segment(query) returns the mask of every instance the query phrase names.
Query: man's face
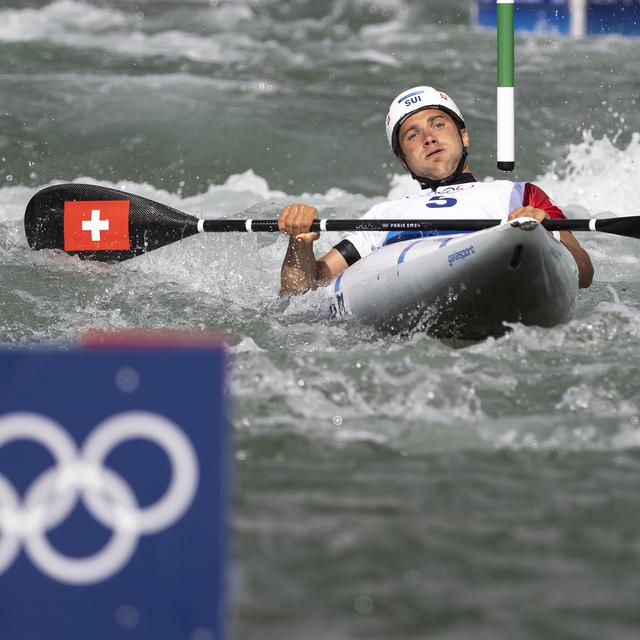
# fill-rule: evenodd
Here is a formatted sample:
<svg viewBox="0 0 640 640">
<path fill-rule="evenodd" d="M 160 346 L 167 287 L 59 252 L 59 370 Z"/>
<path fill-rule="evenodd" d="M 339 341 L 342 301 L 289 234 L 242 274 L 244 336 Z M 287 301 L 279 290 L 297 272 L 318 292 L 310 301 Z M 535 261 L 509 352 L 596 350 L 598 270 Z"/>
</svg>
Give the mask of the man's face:
<svg viewBox="0 0 640 640">
<path fill-rule="evenodd" d="M 448 114 L 435 108 L 429 108 L 417 112 L 409 116 L 402 122 L 398 134 L 398 140 L 405 159 L 403 164 L 415 174 L 433 180 L 439 180 L 447 177 L 455 171 L 463 150 L 463 141 L 465 146 L 469 146 L 469 137 L 465 128 L 459 133 L 457 125 Z"/>
</svg>

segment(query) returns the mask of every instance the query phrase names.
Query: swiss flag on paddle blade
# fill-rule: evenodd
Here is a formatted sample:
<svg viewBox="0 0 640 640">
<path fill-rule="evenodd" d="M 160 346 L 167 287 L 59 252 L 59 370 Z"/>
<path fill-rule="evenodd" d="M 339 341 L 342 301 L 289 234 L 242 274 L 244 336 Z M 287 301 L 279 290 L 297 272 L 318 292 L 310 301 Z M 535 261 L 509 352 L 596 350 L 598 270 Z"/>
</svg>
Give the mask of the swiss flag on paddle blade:
<svg viewBox="0 0 640 640">
<path fill-rule="evenodd" d="M 65 201 L 64 206 L 64 251 L 121 250 L 130 250 L 129 225 L 129 219 L 130 201 L 125 200 L 99 201 Z"/>
</svg>

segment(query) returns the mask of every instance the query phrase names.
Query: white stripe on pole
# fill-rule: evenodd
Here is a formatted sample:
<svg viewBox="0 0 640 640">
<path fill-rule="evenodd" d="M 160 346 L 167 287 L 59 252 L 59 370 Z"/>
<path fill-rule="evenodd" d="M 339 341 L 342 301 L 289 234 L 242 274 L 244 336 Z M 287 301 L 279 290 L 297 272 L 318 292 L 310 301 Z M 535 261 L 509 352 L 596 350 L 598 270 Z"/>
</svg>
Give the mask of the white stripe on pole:
<svg viewBox="0 0 640 640">
<path fill-rule="evenodd" d="M 497 90 L 497 156 L 500 162 L 515 162 L 515 110 L 514 87 L 498 87 Z"/>
</svg>

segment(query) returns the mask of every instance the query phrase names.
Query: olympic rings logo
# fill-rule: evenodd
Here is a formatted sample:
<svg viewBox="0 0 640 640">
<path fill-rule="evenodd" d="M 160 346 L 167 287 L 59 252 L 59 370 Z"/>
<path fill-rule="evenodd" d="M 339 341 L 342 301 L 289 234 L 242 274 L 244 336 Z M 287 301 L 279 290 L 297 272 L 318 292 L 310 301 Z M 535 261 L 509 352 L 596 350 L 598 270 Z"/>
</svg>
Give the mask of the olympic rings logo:
<svg viewBox="0 0 640 640">
<path fill-rule="evenodd" d="M 60 582 L 73 585 L 88 585 L 103 581 L 120 571 L 131 560 L 141 536 L 160 532 L 178 521 L 190 507 L 197 489 L 199 473 L 197 456 L 190 441 L 178 426 L 166 418 L 149 412 L 124 412 L 106 419 L 91 432 L 79 452 L 71 435 L 57 423 L 44 415 L 25 412 L 8 414 L 0 419 L 0 447 L 13 441 L 34 441 L 47 449 L 55 459 L 55 467 L 45 471 L 35 479 L 21 500 L 14 486 L 0 473 L 0 576 L 7 570 L 19 555 L 22 545 L 30 559 L 43 573 Z M 133 489 L 121 476 L 103 464 L 110 452 L 118 445 L 130 439 L 145 439 L 159 445 L 167 455 L 171 464 L 171 480 L 163 496 L 150 506 L 139 508 Z M 89 513 L 100 523 L 114 532 L 103 548 L 92 556 L 75 558 L 61 554 L 48 541 L 47 532 L 61 524 L 75 509 L 78 499 L 82 500 Z"/>
</svg>

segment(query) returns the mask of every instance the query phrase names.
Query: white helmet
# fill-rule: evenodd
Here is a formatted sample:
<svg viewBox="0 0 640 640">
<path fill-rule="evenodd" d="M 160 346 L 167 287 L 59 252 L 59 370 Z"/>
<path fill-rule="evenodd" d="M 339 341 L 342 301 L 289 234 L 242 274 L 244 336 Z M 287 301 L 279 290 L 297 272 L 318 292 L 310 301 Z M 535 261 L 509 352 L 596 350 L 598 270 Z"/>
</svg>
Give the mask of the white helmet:
<svg viewBox="0 0 640 640">
<path fill-rule="evenodd" d="M 463 117 L 455 102 L 446 94 L 429 86 L 416 86 L 398 94 L 391 104 L 386 120 L 386 132 L 388 141 L 395 154 L 399 156 L 398 129 L 405 118 L 417 111 L 428 108 L 438 108 L 449 114 L 460 128 L 466 128 Z"/>
</svg>

